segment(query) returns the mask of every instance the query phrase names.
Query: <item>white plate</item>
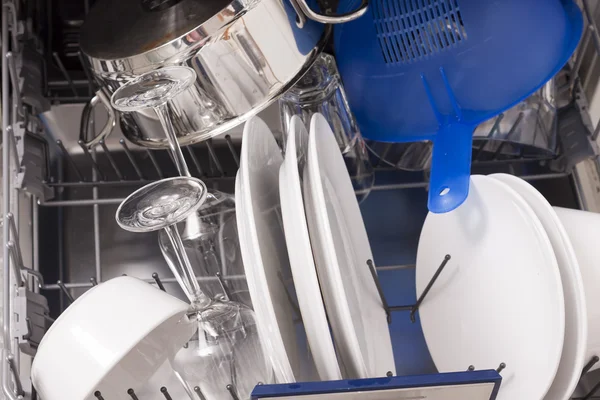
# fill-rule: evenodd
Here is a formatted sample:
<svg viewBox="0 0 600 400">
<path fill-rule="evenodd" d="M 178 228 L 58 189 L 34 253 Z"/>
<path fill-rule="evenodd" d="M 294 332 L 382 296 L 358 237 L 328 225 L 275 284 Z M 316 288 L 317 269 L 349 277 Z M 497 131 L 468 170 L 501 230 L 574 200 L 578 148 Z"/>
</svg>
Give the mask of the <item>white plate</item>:
<svg viewBox="0 0 600 400">
<path fill-rule="evenodd" d="M 395 367 L 390 337 L 385 313 L 378 292 L 367 265 L 367 260 L 372 259 L 371 250 L 362 217 L 344 161 L 333 133 L 328 123 L 322 115 L 316 114 L 312 116 L 309 140 L 308 159 L 305 167 L 303 188 L 311 243 L 313 248 L 319 281 L 337 349 L 349 378 L 382 377 L 389 371 L 395 374 Z"/>
<path fill-rule="evenodd" d="M 564 345 L 560 362 L 556 376 L 545 398 L 549 400 L 563 400 L 569 398 L 574 392 L 579 380 L 584 365 L 588 332 L 587 315 L 584 285 L 574 249 L 562 223 L 550 204 L 536 189 L 524 180 L 508 174 L 494 174 L 489 176 L 501 181 L 508 185 L 514 190 L 527 202 L 541 222 L 548 236 L 557 259 L 563 287 L 565 307 L 565 334 Z"/>
<path fill-rule="evenodd" d="M 444 372 L 466 370 L 471 364 L 477 369 L 495 369 L 502 363 L 506 364 L 497 400 L 538 400 L 543 398 L 553 381 L 559 364 L 563 346 L 565 322 L 563 290 L 556 258 L 547 235 L 539 220 L 524 200 L 506 184 L 486 176 L 472 176 L 469 194 L 465 202 L 455 210 L 442 214 L 428 213 L 421 235 L 417 255 L 416 278 L 417 295 L 421 294 L 447 253 L 452 257 L 424 300 L 419 311 L 424 335 L 432 357 L 439 371 Z"/>
<path fill-rule="evenodd" d="M 318 373 L 321 380 L 341 380 L 342 376 L 337 360 L 320 289 L 310 241 L 304 206 L 298 163 L 299 157 L 304 161 L 308 143 L 308 134 L 301 119 L 297 116 L 293 116 L 290 123 L 290 130 L 287 134 L 287 142 L 284 162 L 280 169 L 279 182 L 282 216 L 288 252 L 300 310 L 311 350 Z"/>
<path fill-rule="evenodd" d="M 263 340 L 273 363 L 276 378 L 279 383 L 309 380 L 316 376 L 314 364 L 310 358 L 310 354 L 302 345 L 306 339 L 297 334 L 294 320 L 295 312 L 291 302 L 294 297 L 293 284 L 285 284 L 292 281 L 291 273 L 283 229 L 280 218 L 279 183 L 279 170 L 283 160 L 281 152 L 271 132 L 265 123 L 258 117 L 254 117 L 246 123 L 244 129 L 238 177 L 240 184 L 236 191 L 236 210 L 238 231 L 243 232 L 240 241 L 243 262 L 250 294 Z"/>
<path fill-rule="evenodd" d="M 594 355 L 600 355 L 600 306 L 600 267 L 598 261 L 599 248 L 598 241 L 600 234 L 600 214 L 591 212 L 554 207 L 572 243 L 579 265 L 583 281 L 587 307 L 588 325 L 588 336 L 587 340 L 585 362 L 589 361 Z M 600 365 L 596 363 L 591 370 L 599 369 Z"/>
</svg>

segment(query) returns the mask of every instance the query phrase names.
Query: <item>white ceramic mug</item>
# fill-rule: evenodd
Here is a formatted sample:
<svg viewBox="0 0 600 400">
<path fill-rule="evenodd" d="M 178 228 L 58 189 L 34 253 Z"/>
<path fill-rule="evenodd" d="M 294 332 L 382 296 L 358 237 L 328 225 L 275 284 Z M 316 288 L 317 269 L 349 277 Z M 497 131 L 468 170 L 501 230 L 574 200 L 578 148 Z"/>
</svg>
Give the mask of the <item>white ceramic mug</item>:
<svg viewBox="0 0 600 400">
<path fill-rule="evenodd" d="M 33 363 L 31 377 L 34 386 L 43 400 L 98 400 L 97 391 L 105 400 L 132 400 L 126 391 L 131 388 L 137 391 L 141 390 L 151 376 L 189 340 L 197 327 L 186 318 L 187 304 L 143 281 L 132 277 L 122 276 L 103 283 L 89 290 L 64 311 L 43 337 Z"/>
<path fill-rule="evenodd" d="M 585 364 L 594 356 L 600 356 L 600 308 L 596 305 L 600 304 L 600 265 L 598 256 L 600 247 L 598 241 L 600 237 L 600 214 L 577 210 L 555 207 L 554 208 L 566 231 L 573 246 L 578 262 L 583 282 L 587 307 L 588 325 L 588 338 Z M 591 370 L 600 368 L 600 363 L 596 363 Z"/>
</svg>

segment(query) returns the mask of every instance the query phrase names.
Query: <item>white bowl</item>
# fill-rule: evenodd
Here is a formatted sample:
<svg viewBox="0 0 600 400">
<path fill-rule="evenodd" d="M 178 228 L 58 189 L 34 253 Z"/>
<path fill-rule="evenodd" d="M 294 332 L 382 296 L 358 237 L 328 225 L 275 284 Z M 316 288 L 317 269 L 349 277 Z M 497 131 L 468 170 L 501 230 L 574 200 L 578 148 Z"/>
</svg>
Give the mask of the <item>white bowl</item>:
<svg viewBox="0 0 600 400">
<path fill-rule="evenodd" d="M 573 246 L 579 265 L 583 283 L 587 307 L 588 329 L 587 352 L 584 360 L 585 364 L 595 355 L 600 356 L 600 307 L 596 306 L 600 303 L 600 265 L 599 261 L 600 247 L 598 241 L 600 237 L 600 214 L 577 210 L 555 207 L 554 208 L 566 231 Z M 592 369 L 600 368 L 600 363 L 596 363 Z"/>
<path fill-rule="evenodd" d="M 98 390 L 105 400 L 132 400 L 126 391 L 130 388 L 139 391 L 164 362 L 175 354 L 192 335 L 196 326 L 189 321 L 186 315 L 189 305 L 141 280 L 126 276 L 122 276 L 103 283 L 89 290 L 64 311 L 51 327 L 41 341 L 32 366 L 31 378 L 36 389 L 43 400 L 98 400 L 95 394 Z"/>
<path fill-rule="evenodd" d="M 193 388 L 189 387 L 179 378 L 177 374 L 173 369 L 171 362 L 167 359 L 159 368 L 143 387 L 139 391 L 135 391 L 135 395 L 141 400 L 165 400 L 165 396 L 161 390 L 163 387 L 167 389 L 168 394 L 175 400 L 182 400 L 192 398 L 194 395 Z M 128 400 L 132 400 L 131 396 Z"/>
</svg>

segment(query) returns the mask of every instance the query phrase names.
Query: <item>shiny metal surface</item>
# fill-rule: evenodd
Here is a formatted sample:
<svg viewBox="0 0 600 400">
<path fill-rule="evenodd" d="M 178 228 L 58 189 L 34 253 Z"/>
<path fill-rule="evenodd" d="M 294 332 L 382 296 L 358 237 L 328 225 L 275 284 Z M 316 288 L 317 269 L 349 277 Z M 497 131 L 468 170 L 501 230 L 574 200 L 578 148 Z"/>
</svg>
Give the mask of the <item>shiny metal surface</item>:
<svg viewBox="0 0 600 400">
<path fill-rule="evenodd" d="M 91 45 L 86 47 L 82 38 L 82 49 L 87 55 L 91 70 L 102 87 L 111 94 L 119 87 L 144 73 L 171 65 L 183 65 L 195 70 L 197 77 L 194 85 L 167 104 L 170 118 L 176 130 L 179 143 L 183 146 L 206 140 L 234 127 L 268 106 L 290 87 L 308 70 L 326 42 L 331 27 L 312 21 L 307 21 L 301 29 L 296 23 L 297 13 L 288 1 L 276 0 L 262 0 L 249 4 L 234 2 L 219 14 L 228 21 L 228 25 L 212 25 L 216 17 L 210 19 L 185 35 L 143 52 L 119 58 L 102 58 L 102 52 L 95 53 Z M 146 110 L 129 114 L 121 114 L 121 128 L 125 136 L 132 142 L 141 146 L 153 148 L 167 148 L 168 144 L 155 110 Z"/>
<path fill-rule="evenodd" d="M 116 119 L 115 112 L 111 106 L 110 101 L 106 95 L 102 90 L 99 90 L 94 97 L 91 98 L 84 108 L 82 114 L 80 132 L 81 130 L 80 139 L 88 149 L 94 147 L 111 134 L 115 127 L 116 123 Z M 93 116 L 95 106 L 100 103 L 103 105 L 107 112 L 108 117 L 106 122 L 98 135 L 94 137 L 90 137 L 89 131 L 90 125 L 90 121 L 94 120 Z"/>
<path fill-rule="evenodd" d="M 368 4 L 368 0 L 362 0 L 357 9 L 350 12 L 339 14 L 332 15 L 330 14 L 324 14 L 318 13 L 312 10 L 308 5 L 305 0 L 296 0 L 303 14 L 312 20 L 322 23 L 327 24 L 336 24 L 348 22 L 356 19 L 364 15 L 367 10 Z"/>
<path fill-rule="evenodd" d="M 100 59 L 111 60 L 135 56 L 157 48 L 179 37 L 184 36 L 202 25 L 207 36 L 211 35 L 240 16 L 242 9 L 250 7 L 254 0 L 189 0 L 154 2 L 142 0 L 104 0 L 96 3 L 87 16 L 81 32 L 80 44 L 83 52 L 92 57 Z M 154 7 L 151 3 L 162 3 L 162 7 Z M 132 23 L 122 23 L 128 20 Z"/>
</svg>

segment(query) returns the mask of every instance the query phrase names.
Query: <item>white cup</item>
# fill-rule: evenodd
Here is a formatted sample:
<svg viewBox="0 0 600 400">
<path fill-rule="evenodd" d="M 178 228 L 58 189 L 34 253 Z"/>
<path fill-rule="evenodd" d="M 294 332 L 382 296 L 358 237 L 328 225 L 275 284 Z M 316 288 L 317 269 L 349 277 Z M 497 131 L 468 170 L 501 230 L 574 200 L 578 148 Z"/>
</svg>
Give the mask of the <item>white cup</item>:
<svg viewBox="0 0 600 400">
<path fill-rule="evenodd" d="M 596 355 L 600 356 L 600 307 L 597 306 L 600 302 L 600 264 L 599 260 L 600 250 L 600 214 L 577 210 L 553 207 L 562 223 L 573 246 L 578 262 L 583 282 L 587 307 L 588 327 L 588 338 L 585 364 Z M 596 363 L 592 369 L 600 368 L 600 363 Z"/>
<path fill-rule="evenodd" d="M 127 389 L 141 390 L 152 375 L 190 339 L 197 327 L 188 320 L 186 315 L 189 305 L 141 280 L 127 276 L 123 276 L 108 281 L 90 289 L 65 310 L 43 337 L 33 362 L 31 376 L 33 384 L 43 400 L 98 400 L 97 391 L 106 400 L 131 400 Z"/>
</svg>

